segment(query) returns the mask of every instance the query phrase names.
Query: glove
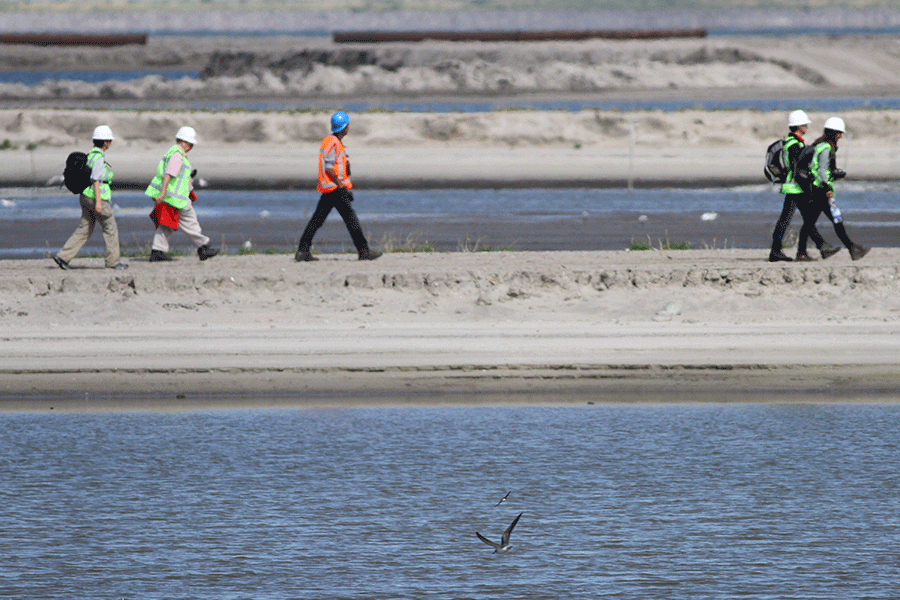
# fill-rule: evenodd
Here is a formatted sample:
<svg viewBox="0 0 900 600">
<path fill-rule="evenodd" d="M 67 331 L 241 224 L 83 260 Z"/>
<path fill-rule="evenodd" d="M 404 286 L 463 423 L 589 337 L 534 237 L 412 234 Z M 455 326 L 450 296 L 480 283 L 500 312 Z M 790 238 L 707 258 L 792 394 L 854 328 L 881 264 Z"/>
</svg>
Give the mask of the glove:
<svg viewBox="0 0 900 600">
<path fill-rule="evenodd" d="M 342 188 L 343 193 L 343 197 L 349 202 L 353 202 L 354 198 L 353 193 L 345 188 Z"/>
<path fill-rule="evenodd" d="M 833 176 L 835 180 L 844 178 L 847 174 L 845 170 L 839 169 L 835 169 L 833 172 Z"/>
</svg>

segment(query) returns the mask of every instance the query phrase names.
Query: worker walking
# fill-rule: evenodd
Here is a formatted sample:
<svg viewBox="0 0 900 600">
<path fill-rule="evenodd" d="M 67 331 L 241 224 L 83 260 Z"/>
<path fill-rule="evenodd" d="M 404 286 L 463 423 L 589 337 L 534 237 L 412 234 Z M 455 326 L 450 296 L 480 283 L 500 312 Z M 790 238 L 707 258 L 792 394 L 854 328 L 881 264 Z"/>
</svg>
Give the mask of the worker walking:
<svg viewBox="0 0 900 600">
<path fill-rule="evenodd" d="M 852 260 L 859 260 L 869 252 L 869 248 L 856 245 L 849 237 L 844 226 L 841 212 L 836 203 L 833 182 L 846 176 L 846 172 L 836 167 L 836 154 L 839 142 L 845 131 L 845 122 L 840 117 L 831 117 L 825 121 L 823 135 L 815 141 L 809 154 L 797 160 L 797 177 L 803 181 L 808 181 L 808 193 L 804 195 L 798 204 L 804 219 L 804 228 L 809 232 L 814 225 L 819 215 L 824 212 L 831 222 L 837 235 L 849 252 Z M 798 243 L 798 254 L 805 251 L 805 238 L 801 237 Z M 808 155 L 809 163 L 804 161 Z"/>
<path fill-rule="evenodd" d="M 80 194 L 80 202 L 82 214 L 80 223 L 63 247 L 53 258 L 60 268 L 66 270 L 71 268 L 69 264 L 92 235 L 95 224 L 99 221 L 103 233 L 105 267 L 115 269 L 127 269 L 128 265 L 120 262 L 120 249 L 117 225 L 112 209 L 110 184 L 113 178 L 113 172 L 105 157 L 105 153 L 110 147 L 115 139 L 110 128 L 104 124 L 95 128 L 92 135 L 94 147 L 87 153 L 86 165 L 90 172 L 90 183 Z"/>
<path fill-rule="evenodd" d="M 319 156 L 317 190 L 321 195 L 315 210 L 300 239 L 295 258 L 298 262 L 319 260 L 311 254 L 311 247 L 314 236 L 325 221 L 332 209 L 336 209 L 343 219 L 352 240 L 358 252 L 359 260 L 374 260 L 381 256 L 380 252 L 370 250 L 356 214 L 352 206 L 353 199 L 349 160 L 342 141 L 349 131 L 349 116 L 344 111 L 337 111 L 331 117 L 331 134 L 325 137 L 320 145 Z"/>
<path fill-rule="evenodd" d="M 782 163 L 787 169 L 785 180 L 781 185 L 781 192 L 784 196 L 783 208 L 772 235 L 772 244 L 769 257 L 769 262 L 790 261 L 793 260 L 783 252 L 782 246 L 785 233 L 790 224 L 797 206 L 804 193 L 803 189 L 794 179 L 794 164 L 805 146 L 804 137 L 811 122 L 804 110 L 795 110 L 788 115 L 789 135 L 785 138 L 782 148 Z M 840 247 L 828 246 L 812 222 L 808 228 L 802 228 L 800 234 L 802 241 L 798 241 L 798 247 L 806 248 L 807 237 L 812 238 L 823 259 L 826 259 L 839 251 Z M 797 253 L 796 261 L 809 261 L 813 260 L 805 251 Z"/>
<path fill-rule="evenodd" d="M 151 215 L 156 227 L 151 248 L 150 262 L 168 261 L 173 260 L 168 254 L 170 237 L 179 228 L 185 233 L 197 249 L 198 258 L 202 261 L 218 254 L 218 249 L 209 247 L 209 238 L 203 234 L 193 205 L 194 196 L 191 166 L 186 155 L 197 142 L 196 131 L 191 127 L 181 127 L 176 134 L 176 142 L 166 153 L 159 163 L 157 173 L 144 192 L 155 201 L 155 207 Z"/>
</svg>

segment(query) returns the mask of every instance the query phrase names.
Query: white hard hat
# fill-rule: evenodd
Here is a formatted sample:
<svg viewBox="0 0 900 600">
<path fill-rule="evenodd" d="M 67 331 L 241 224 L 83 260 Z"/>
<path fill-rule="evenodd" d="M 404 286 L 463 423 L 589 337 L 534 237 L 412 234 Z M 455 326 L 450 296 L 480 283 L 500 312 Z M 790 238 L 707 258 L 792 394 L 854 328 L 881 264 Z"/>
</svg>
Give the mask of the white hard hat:
<svg viewBox="0 0 900 600">
<path fill-rule="evenodd" d="M 93 132 L 92 139 L 94 140 L 107 141 L 111 141 L 115 139 L 111 130 L 108 126 L 104 125 L 100 125 L 95 128 Z"/>
<path fill-rule="evenodd" d="M 842 118 L 836 117 L 830 117 L 825 121 L 824 125 L 824 129 L 827 129 L 839 132 L 845 132 L 845 124 Z"/>
<path fill-rule="evenodd" d="M 810 124 L 811 122 L 806 113 L 802 110 L 795 110 L 789 114 L 788 121 L 788 127 L 797 127 Z"/>
<path fill-rule="evenodd" d="M 182 126 L 178 131 L 176 135 L 176 140 L 179 140 L 187 142 L 193 145 L 197 144 L 196 132 L 192 127 Z"/>
</svg>

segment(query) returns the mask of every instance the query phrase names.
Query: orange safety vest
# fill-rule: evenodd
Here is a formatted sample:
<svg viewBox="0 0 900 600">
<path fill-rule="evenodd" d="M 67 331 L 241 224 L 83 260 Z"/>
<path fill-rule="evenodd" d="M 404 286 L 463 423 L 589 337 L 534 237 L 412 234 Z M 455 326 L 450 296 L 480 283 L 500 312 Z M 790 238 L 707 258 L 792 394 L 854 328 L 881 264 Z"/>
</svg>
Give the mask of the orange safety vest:
<svg viewBox="0 0 900 600">
<path fill-rule="evenodd" d="M 352 189 L 352 184 L 349 178 L 348 167 L 348 158 L 344 147 L 340 139 L 333 135 L 329 135 L 323 139 L 320 147 L 318 175 L 317 191 L 321 193 L 326 193 L 331 192 L 337 189 L 337 184 L 325 173 L 325 169 L 330 167 L 333 168 L 343 182 L 346 189 Z M 325 156 L 330 153 L 336 153 L 336 158 L 333 164 L 325 165 Z"/>
</svg>

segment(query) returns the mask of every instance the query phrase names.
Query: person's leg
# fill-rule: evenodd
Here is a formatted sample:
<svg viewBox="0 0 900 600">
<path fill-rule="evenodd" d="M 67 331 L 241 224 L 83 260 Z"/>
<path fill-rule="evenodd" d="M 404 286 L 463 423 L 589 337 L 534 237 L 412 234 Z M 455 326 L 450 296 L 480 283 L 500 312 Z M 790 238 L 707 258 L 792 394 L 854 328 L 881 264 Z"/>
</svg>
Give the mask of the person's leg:
<svg viewBox="0 0 900 600">
<path fill-rule="evenodd" d="M 175 230 L 165 225 L 160 225 L 156 228 L 151 246 L 151 250 L 156 252 L 165 253 L 169 251 L 169 242 Z"/>
<path fill-rule="evenodd" d="M 829 199 L 823 193 L 819 199 L 819 205 L 826 216 L 832 223 L 835 231 L 841 241 L 850 253 L 852 260 L 859 260 L 868 253 L 870 249 L 856 244 L 850 239 L 844 226 L 840 209 L 837 206 L 833 198 Z"/>
<path fill-rule="evenodd" d="M 67 265 L 73 259 L 88 240 L 92 234 L 96 218 L 94 210 L 95 200 L 81 194 L 80 199 L 82 214 L 79 225 L 55 257 Z"/>
<path fill-rule="evenodd" d="M 179 210 L 179 215 L 178 224 L 179 228 L 190 240 L 197 249 L 207 245 L 211 239 L 203 234 L 197 215 L 190 201 L 185 207 Z"/>
<path fill-rule="evenodd" d="M 772 241 L 771 250 L 772 254 L 782 253 L 782 248 L 783 238 L 792 219 L 795 209 L 794 194 L 785 194 L 783 208 L 772 234 Z"/>
<path fill-rule="evenodd" d="M 369 250 L 368 244 L 362 230 L 357 216 L 352 206 L 348 196 L 341 194 L 333 200 L 333 204 L 343 219 L 347 229 L 356 248 L 359 253 L 363 253 Z"/>
<path fill-rule="evenodd" d="M 804 196 L 803 198 L 798 198 L 796 203 L 803 219 L 803 224 L 798 238 L 797 255 L 806 255 L 807 242 L 808 238 L 818 239 L 821 240 L 821 236 L 815 226 L 817 220 L 821 210 L 809 197 Z"/>
<path fill-rule="evenodd" d="M 113 268 L 120 264 L 120 252 L 119 239 L 117 225 L 110 202 L 104 202 L 102 211 L 99 217 L 104 239 L 104 248 L 105 266 L 109 268 Z"/>
<path fill-rule="evenodd" d="M 849 251 L 855 245 L 847 235 L 846 230 L 843 224 L 841 212 L 832 199 L 829 199 L 823 194 L 819 199 L 820 206 L 822 207 L 822 211 L 828 219 L 832 222 L 835 232 L 840 240 Z"/>
<path fill-rule="evenodd" d="M 324 223 L 333 206 L 332 202 L 336 192 L 321 195 L 315 210 L 306 227 L 300 239 L 298 246 L 298 253 L 309 253 L 313 239 L 316 233 Z"/>
</svg>

